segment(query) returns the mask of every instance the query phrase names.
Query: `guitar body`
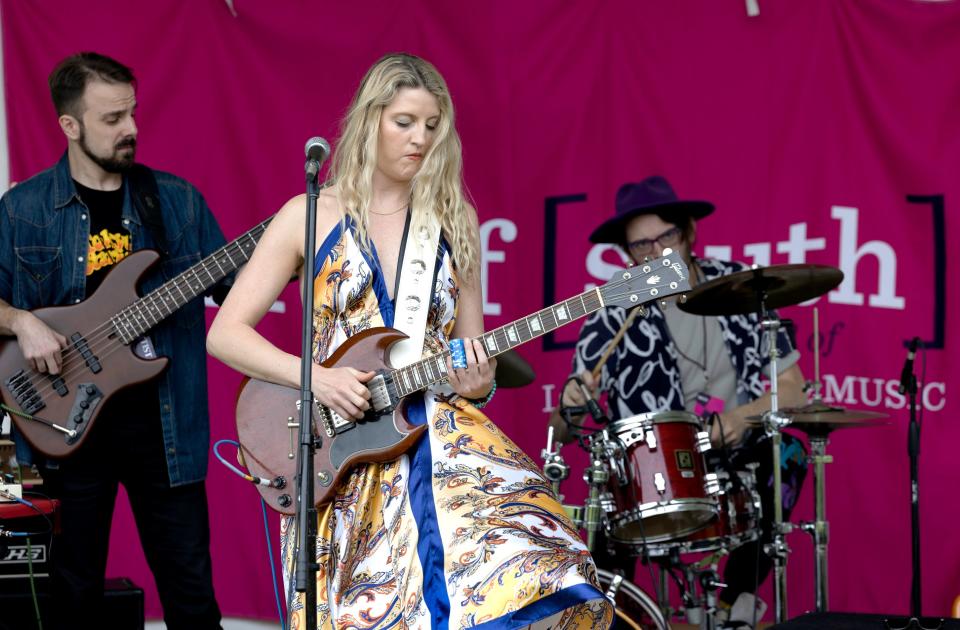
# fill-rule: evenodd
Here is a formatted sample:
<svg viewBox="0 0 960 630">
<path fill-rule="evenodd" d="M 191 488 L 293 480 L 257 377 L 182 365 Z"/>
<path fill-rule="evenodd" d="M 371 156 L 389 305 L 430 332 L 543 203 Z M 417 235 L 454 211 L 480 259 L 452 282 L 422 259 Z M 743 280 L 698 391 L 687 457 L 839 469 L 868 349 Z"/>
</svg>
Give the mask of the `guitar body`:
<svg viewBox="0 0 960 630">
<path fill-rule="evenodd" d="M 296 508 L 297 488 L 294 481 L 297 474 L 297 455 L 299 448 L 299 411 L 300 389 L 249 379 L 244 382 L 238 396 L 236 413 L 238 434 L 245 465 L 253 475 L 272 481 L 281 480 L 279 488 L 258 485 L 257 489 L 270 507 L 282 513 L 294 515 Z M 314 410 L 313 435 L 318 444 L 314 458 L 314 479 L 315 505 L 321 505 L 331 500 L 335 489 L 352 466 L 359 463 L 390 461 L 410 449 L 425 429 L 426 425 L 412 425 L 406 420 L 406 401 L 401 401 L 391 412 L 380 415 L 371 412 L 363 419 L 337 429 L 334 436 L 330 437 L 317 419 L 317 409 Z M 358 370 L 380 372 L 391 368 L 387 359 L 391 344 L 407 337 L 402 332 L 389 328 L 375 328 L 358 333 L 342 344 L 332 356 L 321 364 L 325 367 L 351 367 Z"/>
<path fill-rule="evenodd" d="M 82 445 L 105 402 L 120 389 L 155 378 L 169 364 L 166 358 L 144 360 L 135 355 L 131 346 L 123 344 L 117 337 L 106 338 L 110 319 L 125 307 L 138 300 L 136 286 L 142 277 L 158 260 L 159 254 L 152 250 L 140 250 L 129 255 L 115 265 L 92 296 L 79 304 L 38 309 L 32 313 L 70 341 L 72 335 L 91 328 L 90 322 L 104 322 L 95 337 L 85 332 L 88 347 L 102 369 L 94 373 L 77 351 L 71 347 L 62 371 L 65 394 L 55 390 L 51 376 L 30 370 L 15 338 L 7 338 L 0 343 L 0 397 L 9 406 L 25 412 L 6 381 L 21 369 L 30 382 L 34 383 L 43 405 L 33 415 L 77 431 L 76 437 L 72 438 L 42 422 L 10 414 L 19 431 L 34 448 L 53 458 L 63 458 Z M 90 384 L 98 390 L 94 394 L 84 393 Z"/>
</svg>

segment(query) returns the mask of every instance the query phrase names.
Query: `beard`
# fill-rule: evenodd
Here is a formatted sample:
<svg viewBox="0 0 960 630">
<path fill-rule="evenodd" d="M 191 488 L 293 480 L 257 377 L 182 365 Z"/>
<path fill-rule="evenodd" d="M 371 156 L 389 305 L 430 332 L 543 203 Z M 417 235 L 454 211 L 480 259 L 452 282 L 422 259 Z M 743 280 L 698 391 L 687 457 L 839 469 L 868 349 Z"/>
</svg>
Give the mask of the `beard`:
<svg viewBox="0 0 960 630">
<path fill-rule="evenodd" d="M 132 136 L 125 137 L 115 145 L 111 156 L 107 157 L 98 156 L 91 149 L 86 140 L 85 130 L 81 124 L 79 145 L 84 154 L 105 171 L 109 173 L 123 173 L 129 170 L 134 163 L 137 143 L 136 137 Z M 130 148 L 130 151 L 124 154 L 119 151 Z"/>
</svg>

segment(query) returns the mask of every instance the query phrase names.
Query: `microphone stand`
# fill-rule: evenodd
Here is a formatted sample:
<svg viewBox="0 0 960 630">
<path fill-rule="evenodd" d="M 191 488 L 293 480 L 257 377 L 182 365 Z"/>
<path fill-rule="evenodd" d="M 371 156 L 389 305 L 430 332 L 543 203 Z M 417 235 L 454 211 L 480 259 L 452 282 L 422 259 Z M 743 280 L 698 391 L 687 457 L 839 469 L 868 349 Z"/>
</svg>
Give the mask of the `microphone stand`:
<svg viewBox="0 0 960 630">
<path fill-rule="evenodd" d="M 943 618 L 923 619 L 921 611 L 921 583 L 919 497 L 919 482 L 918 478 L 920 445 L 920 425 L 917 418 L 917 403 L 916 398 L 918 390 L 917 380 L 912 368 L 903 382 L 903 393 L 908 394 L 910 417 L 908 428 L 908 455 L 910 460 L 911 502 L 912 579 L 911 592 L 911 610 L 909 618 L 886 620 L 887 627 L 891 629 L 906 630 L 915 628 L 919 630 L 931 630 L 939 628 L 943 622 Z M 934 625 L 924 625 L 930 622 Z"/>
<path fill-rule="evenodd" d="M 919 496 L 918 468 L 920 448 L 920 428 L 917 418 L 916 397 L 918 389 L 916 375 L 911 370 L 906 388 L 909 398 L 910 418 L 908 428 L 908 454 L 910 462 L 911 490 L 912 565 L 911 618 L 921 619 L 921 574 L 920 551 Z"/>
<path fill-rule="evenodd" d="M 301 382 L 299 408 L 299 440 L 297 481 L 299 488 L 296 515 L 298 527 L 298 550 L 295 566 L 295 590 L 304 594 L 305 626 L 306 630 L 317 630 L 317 594 L 316 575 L 320 565 L 316 561 L 317 513 L 313 480 L 314 468 L 315 441 L 320 439 L 313 431 L 312 354 L 314 285 L 309 277 L 304 277 L 301 358 Z M 304 274 L 310 274 L 314 268 L 316 232 L 316 206 L 319 190 L 317 175 L 320 165 L 316 159 L 308 159 L 305 167 L 306 175 L 306 212 L 304 250 Z"/>
</svg>

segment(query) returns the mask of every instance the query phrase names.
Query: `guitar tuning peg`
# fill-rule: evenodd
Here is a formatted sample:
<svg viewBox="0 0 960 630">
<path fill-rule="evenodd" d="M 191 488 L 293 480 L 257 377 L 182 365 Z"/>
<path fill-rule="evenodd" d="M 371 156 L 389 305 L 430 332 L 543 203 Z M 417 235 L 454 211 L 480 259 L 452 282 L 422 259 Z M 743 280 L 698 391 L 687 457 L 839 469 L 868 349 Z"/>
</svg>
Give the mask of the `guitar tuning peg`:
<svg viewBox="0 0 960 630">
<path fill-rule="evenodd" d="M 668 305 L 667 300 L 663 299 L 659 301 L 659 302 L 661 309 L 666 309 Z"/>
<path fill-rule="evenodd" d="M 666 248 L 662 250 L 662 252 L 661 256 L 665 257 L 666 256 L 670 256 L 673 252 L 672 248 Z"/>
<path fill-rule="evenodd" d="M 651 259 L 649 256 L 644 256 L 642 263 L 649 263 Z"/>
<path fill-rule="evenodd" d="M 686 302 L 687 300 L 687 294 L 684 293 L 679 296 L 679 302 L 682 304 Z"/>
</svg>

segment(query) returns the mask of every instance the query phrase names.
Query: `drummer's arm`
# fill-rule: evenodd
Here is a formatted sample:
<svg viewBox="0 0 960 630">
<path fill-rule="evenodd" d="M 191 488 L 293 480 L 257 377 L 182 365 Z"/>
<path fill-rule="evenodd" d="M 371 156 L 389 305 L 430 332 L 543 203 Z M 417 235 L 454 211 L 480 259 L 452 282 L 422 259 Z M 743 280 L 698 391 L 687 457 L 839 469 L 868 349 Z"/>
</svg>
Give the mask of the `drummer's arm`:
<svg viewBox="0 0 960 630">
<path fill-rule="evenodd" d="M 573 380 L 568 379 L 566 385 L 561 393 L 559 404 L 552 410 L 548 425 L 554 429 L 554 440 L 564 444 L 571 442 L 575 437 L 574 433 L 561 414 L 561 410 L 567 407 L 582 407 L 586 401 L 580 389 Z M 595 391 L 596 386 L 591 372 L 583 372 L 578 376 L 591 391 Z M 570 422 L 579 427 L 583 425 L 584 413 L 568 415 Z"/>
<path fill-rule="evenodd" d="M 747 417 L 762 414 L 770 409 L 771 394 L 768 392 L 751 402 L 720 414 L 720 422 L 714 424 L 711 430 L 711 443 L 718 448 L 724 445 L 732 446 L 740 442 L 746 430 L 756 425 L 748 424 Z M 778 408 L 803 406 L 806 402 L 806 397 L 803 388 L 805 383 L 802 372 L 797 364 L 793 364 L 778 375 Z M 720 432 L 722 427 L 723 434 L 722 439 Z"/>
</svg>

